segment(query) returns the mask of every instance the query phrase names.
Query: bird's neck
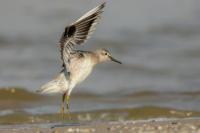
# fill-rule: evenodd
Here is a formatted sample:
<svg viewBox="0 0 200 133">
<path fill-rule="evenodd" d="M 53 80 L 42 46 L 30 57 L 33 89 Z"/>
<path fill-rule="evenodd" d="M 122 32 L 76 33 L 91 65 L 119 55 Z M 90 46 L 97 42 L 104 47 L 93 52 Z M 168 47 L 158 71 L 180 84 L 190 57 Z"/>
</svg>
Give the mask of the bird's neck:
<svg viewBox="0 0 200 133">
<path fill-rule="evenodd" d="M 92 53 L 92 57 L 91 55 L 92 59 L 93 63 L 94 61 L 94 65 L 96 65 L 102 62 L 99 56 L 99 54 L 98 54 L 96 52 Z"/>
</svg>

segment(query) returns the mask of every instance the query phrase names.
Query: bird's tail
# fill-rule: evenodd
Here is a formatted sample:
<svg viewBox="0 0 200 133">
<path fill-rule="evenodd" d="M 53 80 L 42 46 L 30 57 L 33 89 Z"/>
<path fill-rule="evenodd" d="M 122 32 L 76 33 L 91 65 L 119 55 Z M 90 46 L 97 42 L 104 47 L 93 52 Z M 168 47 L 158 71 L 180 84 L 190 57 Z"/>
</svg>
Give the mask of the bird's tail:
<svg viewBox="0 0 200 133">
<path fill-rule="evenodd" d="M 66 88 L 62 85 L 61 84 L 62 81 L 63 83 L 62 79 L 63 81 L 63 77 L 62 72 L 58 77 L 47 83 L 40 87 L 36 92 L 43 94 L 57 94 L 65 92 L 67 88 Z M 65 85 L 66 87 L 66 83 L 67 83 L 65 80 Z"/>
</svg>

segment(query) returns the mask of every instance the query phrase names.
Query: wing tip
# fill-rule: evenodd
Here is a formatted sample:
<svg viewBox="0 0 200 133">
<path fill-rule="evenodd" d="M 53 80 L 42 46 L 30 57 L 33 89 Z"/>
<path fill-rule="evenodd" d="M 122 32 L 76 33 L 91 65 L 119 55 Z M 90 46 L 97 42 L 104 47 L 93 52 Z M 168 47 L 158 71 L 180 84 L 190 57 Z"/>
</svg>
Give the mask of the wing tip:
<svg viewBox="0 0 200 133">
<path fill-rule="evenodd" d="M 99 6 L 103 9 L 106 5 L 106 1 L 105 1 Z"/>
<path fill-rule="evenodd" d="M 106 2 L 101 3 L 98 7 L 97 5 L 97 10 L 100 11 L 100 9 L 103 13 L 103 8 L 105 8 L 106 4 Z"/>
</svg>

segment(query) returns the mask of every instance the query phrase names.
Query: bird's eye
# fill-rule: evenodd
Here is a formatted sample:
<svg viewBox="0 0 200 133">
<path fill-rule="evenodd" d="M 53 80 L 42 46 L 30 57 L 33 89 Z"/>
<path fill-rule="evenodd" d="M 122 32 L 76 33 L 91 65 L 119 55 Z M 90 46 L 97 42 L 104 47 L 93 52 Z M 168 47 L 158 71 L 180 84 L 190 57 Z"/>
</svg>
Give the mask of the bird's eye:
<svg viewBox="0 0 200 133">
<path fill-rule="evenodd" d="M 104 54 L 107 55 L 107 53 Z"/>
</svg>

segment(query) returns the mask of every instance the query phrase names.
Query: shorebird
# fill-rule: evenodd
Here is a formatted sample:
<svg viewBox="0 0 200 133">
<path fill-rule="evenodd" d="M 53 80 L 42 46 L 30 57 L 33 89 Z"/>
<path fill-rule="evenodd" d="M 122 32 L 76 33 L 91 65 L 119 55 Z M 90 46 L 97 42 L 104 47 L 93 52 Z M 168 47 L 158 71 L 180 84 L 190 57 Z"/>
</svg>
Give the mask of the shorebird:
<svg viewBox="0 0 200 133">
<path fill-rule="evenodd" d="M 93 69 L 97 64 L 107 61 L 113 61 L 118 63 L 121 64 L 121 62 L 112 57 L 109 51 L 103 48 L 92 52 L 93 51 L 83 51 L 75 49 L 75 46 L 84 44 L 84 43 L 90 36 L 95 29 L 97 24 L 99 21 L 101 17 L 101 15 L 105 6 L 105 2 L 100 5 L 94 8 L 88 12 L 76 21 L 70 25 L 66 27 L 64 33 L 63 33 L 59 42 L 61 50 L 61 57 L 63 65 L 62 66 L 62 70 L 56 78 L 42 86 L 38 91 L 41 93 L 45 94 L 56 93 L 62 93 L 61 112 L 62 118 L 64 118 L 64 114 L 65 110 L 64 104 L 66 103 L 66 110 L 70 117 L 70 109 L 69 105 L 70 95 L 74 87 L 81 82 L 86 79 Z"/>
</svg>

